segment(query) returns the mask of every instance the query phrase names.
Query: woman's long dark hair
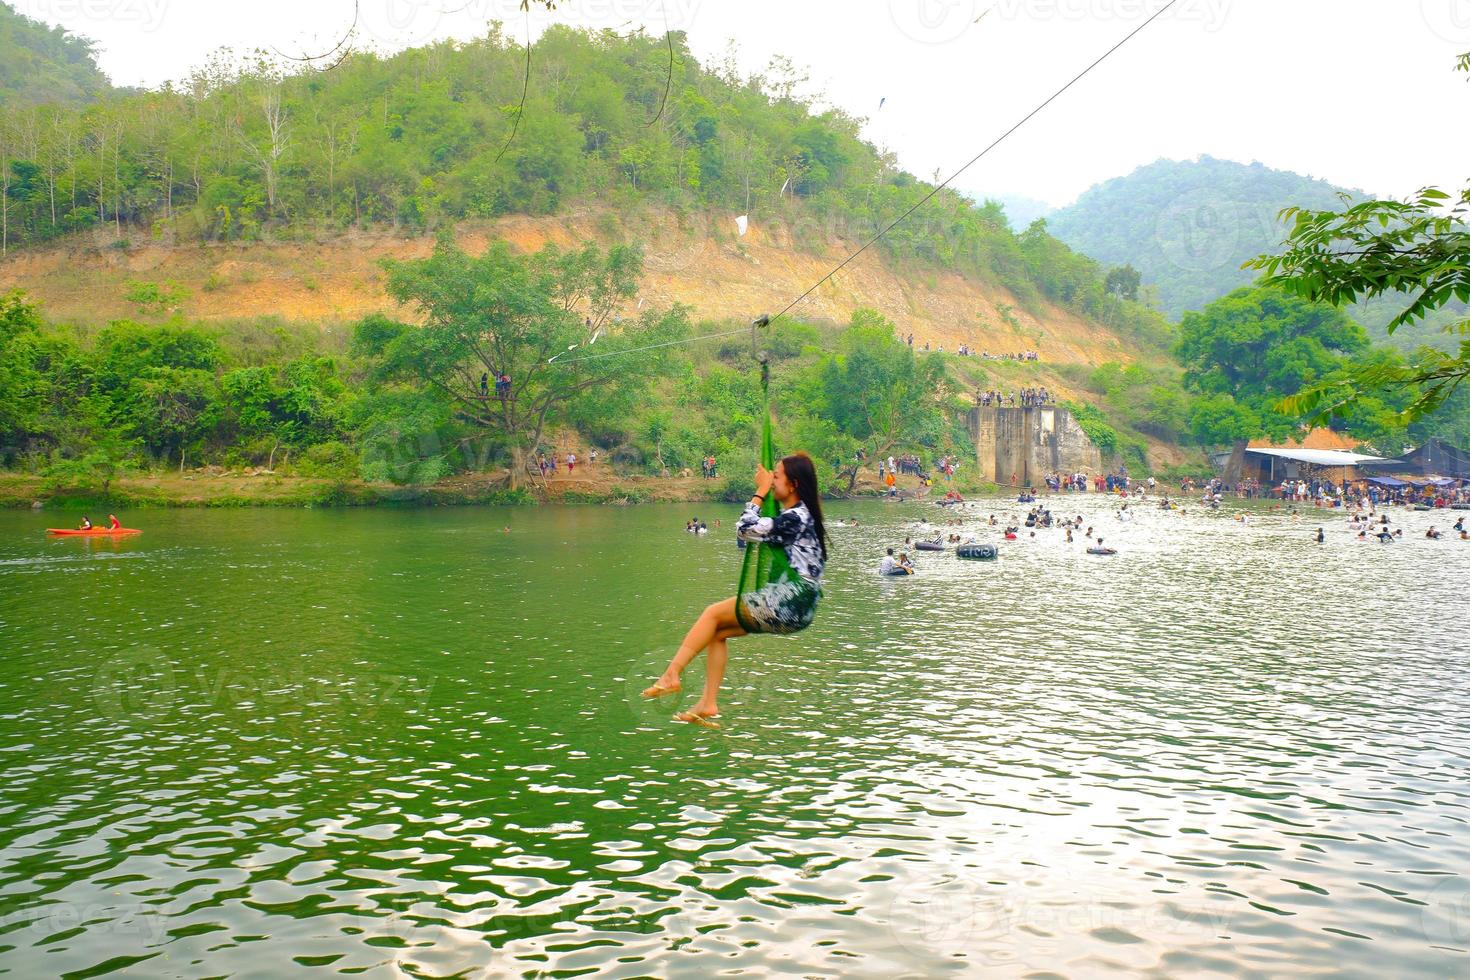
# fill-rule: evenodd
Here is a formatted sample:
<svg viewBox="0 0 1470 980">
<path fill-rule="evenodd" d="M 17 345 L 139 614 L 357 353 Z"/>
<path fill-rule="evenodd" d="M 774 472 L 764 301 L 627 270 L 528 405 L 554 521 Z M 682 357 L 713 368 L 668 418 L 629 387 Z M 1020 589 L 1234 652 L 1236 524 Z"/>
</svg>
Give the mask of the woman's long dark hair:
<svg viewBox="0 0 1470 980">
<path fill-rule="evenodd" d="M 828 544 L 822 512 L 815 468 L 813 461 L 805 452 L 798 452 L 780 459 L 788 480 L 795 486 L 800 502 L 806 505 L 813 518 L 822 553 L 824 563 L 828 554 Z"/>
</svg>

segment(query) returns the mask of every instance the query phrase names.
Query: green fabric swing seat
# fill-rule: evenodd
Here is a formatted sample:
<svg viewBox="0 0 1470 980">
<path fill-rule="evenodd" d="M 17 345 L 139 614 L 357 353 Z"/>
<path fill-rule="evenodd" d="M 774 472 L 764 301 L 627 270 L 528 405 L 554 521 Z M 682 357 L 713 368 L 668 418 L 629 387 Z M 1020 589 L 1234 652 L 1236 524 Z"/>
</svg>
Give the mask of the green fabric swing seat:
<svg viewBox="0 0 1470 980">
<path fill-rule="evenodd" d="M 736 620 L 747 633 L 790 634 L 805 628 L 812 620 L 820 590 L 799 575 L 790 565 L 783 547 L 748 540 L 745 548 L 735 607 Z M 774 471 L 776 460 L 773 443 L 769 399 L 769 360 L 764 354 L 760 354 L 763 421 L 759 463 L 767 470 Z M 761 517 L 774 519 L 781 511 L 773 495 L 767 495 L 760 508 Z"/>
</svg>

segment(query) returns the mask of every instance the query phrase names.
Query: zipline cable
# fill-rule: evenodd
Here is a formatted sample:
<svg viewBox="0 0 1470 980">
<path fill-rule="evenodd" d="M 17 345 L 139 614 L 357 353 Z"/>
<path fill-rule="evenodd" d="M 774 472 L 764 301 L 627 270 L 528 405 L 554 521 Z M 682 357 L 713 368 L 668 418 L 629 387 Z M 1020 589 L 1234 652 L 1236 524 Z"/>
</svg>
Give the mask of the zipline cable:
<svg viewBox="0 0 1470 980">
<path fill-rule="evenodd" d="M 1180 0 L 1169 0 L 1163 6 L 1016 123 L 947 178 L 931 190 L 777 313 L 769 318 L 773 321 L 791 310 L 865 251 L 934 197 L 938 193 L 1093 71 L 1135 37 L 1177 4 Z M 725 337 L 745 332 L 747 328 L 633 348 L 559 360 L 561 353 L 547 361 L 566 364 L 636 353 L 647 350 Z"/>
<path fill-rule="evenodd" d="M 1179 0 L 1169 0 L 1166 4 L 1009 129 L 890 223 L 775 315 L 773 320 L 788 312 L 913 213 L 925 204 L 973 165 L 999 145 L 1095 69 L 1176 4 Z"/>
<path fill-rule="evenodd" d="M 588 355 L 562 360 L 563 352 L 549 358 L 547 363 L 560 363 L 565 364 L 624 355 L 655 349 L 691 343 L 706 340 L 723 338 L 735 335 L 748 333 L 750 327 L 743 327 L 735 330 L 703 335 L 627 349 Z"/>
</svg>

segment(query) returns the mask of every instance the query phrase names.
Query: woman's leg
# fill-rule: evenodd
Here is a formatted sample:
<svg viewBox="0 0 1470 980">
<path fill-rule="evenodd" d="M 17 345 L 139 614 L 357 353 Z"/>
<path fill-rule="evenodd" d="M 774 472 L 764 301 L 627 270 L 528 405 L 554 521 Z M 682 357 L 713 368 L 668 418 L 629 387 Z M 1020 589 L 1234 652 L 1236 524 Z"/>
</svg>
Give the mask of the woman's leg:
<svg viewBox="0 0 1470 980">
<path fill-rule="evenodd" d="M 680 675 L 691 661 L 723 631 L 727 637 L 743 634 L 735 615 L 735 596 L 707 607 L 689 630 L 671 662 L 654 686 L 644 692 L 645 696 L 654 696 L 658 693 L 680 689 Z"/>
<path fill-rule="evenodd" d="M 703 694 L 697 703 L 689 709 L 687 713 L 703 717 L 711 717 L 719 714 L 718 693 L 725 674 L 728 657 L 727 638 L 745 634 L 738 626 L 733 630 L 721 630 L 709 644 L 706 657 L 706 675 Z"/>
</svg>

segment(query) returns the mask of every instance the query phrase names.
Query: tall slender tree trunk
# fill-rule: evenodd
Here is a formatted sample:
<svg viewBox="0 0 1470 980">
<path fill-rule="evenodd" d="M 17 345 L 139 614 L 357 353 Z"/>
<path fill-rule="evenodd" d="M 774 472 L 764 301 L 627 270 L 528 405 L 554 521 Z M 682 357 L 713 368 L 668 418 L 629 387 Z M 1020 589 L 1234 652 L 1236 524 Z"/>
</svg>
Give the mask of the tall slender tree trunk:
<svg viewBox="0 0 1470 980">
<path fill-rule="evenodd" d="M 106 149 L 105 134 L 98 137 L 102 141 L 99 149 L 97 178 L 98 182 L 97 195 L 97 201 L 99 224 L 106 222 L 105 200 L 105 171 Z"/>
<path fill-rule="evenodd" d="M 113 170 L 114 184 L 114 219 L 116 235 L 120 239 L 122 234 L 120 220 L 122 190 L 120 180 L 120 157 L 121 135 L 121 123 L 119 123 L 114 144 L 114 166 Z"/>
<path fill-rule="evenodd" d="M 518 439 L 512 441 L 512 457 L 508 484 L 511 491 L 519 490 L 522 470 L 526 464 L 524 451 Z"/>
<path fill-rule="evenodd" d="M 0 125 L 0 255 L 8 255 L 8 243 L 9 179 L 10 172 L 9 159 L 9 146 L 8 133 Z"/>
<path fill-rule="evenodd" d="M 1248 440 L 1236 440 L 1232 445 L 1232 452 L 1226 464 L 1222 478 L 1226 484 L 1233 485 L 1238 484 L 1242 478 L 1245 459 L 1244 455 L 1248 447 Z"/>
</svg>

